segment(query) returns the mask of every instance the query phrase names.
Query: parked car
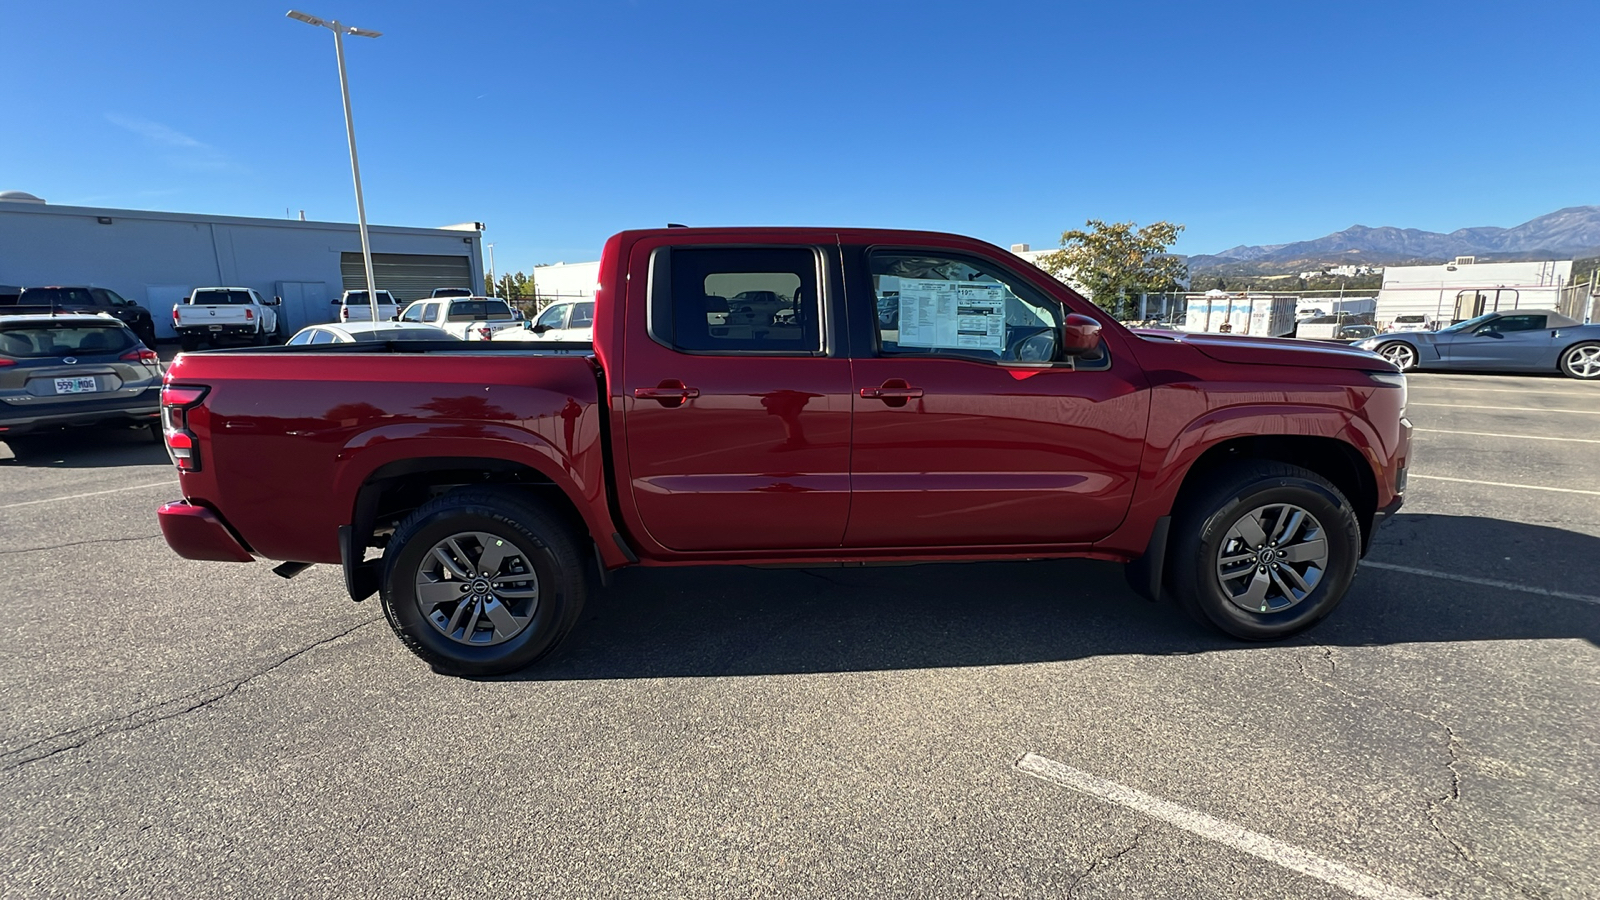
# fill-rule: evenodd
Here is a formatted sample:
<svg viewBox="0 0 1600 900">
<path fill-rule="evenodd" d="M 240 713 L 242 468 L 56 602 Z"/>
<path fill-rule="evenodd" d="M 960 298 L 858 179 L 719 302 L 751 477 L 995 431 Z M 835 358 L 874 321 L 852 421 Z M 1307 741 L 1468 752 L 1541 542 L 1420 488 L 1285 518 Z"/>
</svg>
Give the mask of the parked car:
<svg viewBox="0 0 1600 900">
<path fill-rule="evenodd" d="M 1336 340 L 1347 343 L 1355 343 L 1380 334 L 1374 326 L 1367 324 L 1343 325 L 1339 330 Z"/>
<path fill-rule="evenodd" d="M 106 313 L 127 324 L 146 346 L 154 348 L 156 344 L 156 335 L 152 317 L 147 309 L 109 289 L 96 287 L 41 286 L 24 288 L 19 295 L 15 305 L 8 305 L 5 311 L 14 314 L 63 312 L 82 313 Z"/>
<path fill-rule="evenodd" d="M 172 308 L 172 320 L 183 350 L 192 352 L 206 342 L 218 347 L 227 339 L 241 340 L 257 345 L 262 345 L 282 336 L 277 312 L 278 298 L 265 299 L 253 289 L 238 287 L 204 287 L 194 289 L 184 300 Z"/>
<path fill-rule="evenodd" d="M 493 298 L 469 297 L 419 300 L 408 306 L 400 316 L 400 321 L 433 325 L 449 332 L 454 336 L 466 340 L 490 340 L 509 329 L 521 329 L 522 320 L 504 300 Z"/>
<path fill-rule="evenodd" d="M 162 403 L 188 456 L 177 459 L 182 497 L 158 513 L 168 544 L 188 559 L 286 561 L 285 575 L 315 563 L 341 564 L 353 599 L 379 593 L 389 622 L 406 646 L 443 671 L 481 675 L 519 670 L 548 653 L 577 620 L 593 575 L 628 565 L 814 565 L 1089 556 L 1127 561 L 1130 584 L 1152 600 L 1166 590 L 1195 618 L 1243 640 L 1283 639 L 1325 618 L 1345 595 L 1375 527 L 1400 506 L 1411 445 L 1404 376 L 1379 356 L 1337 345 L 1170 332 L 1130 332 L 1067 286 L 988 243 L 946 234 L 878 229 L 664 229 L 615 234 L 602 250 L 593 345 L 329 346 L 315 366 L 296 346 L 181 355 L 170 370 Z M 750 289 L 800 297 L 792 324 L 729 325 L 711 303 Z M 893 284 L 899 330 L 885 330 L 873 310 Z"/>
<path fill-rule="evenodd" d="M 460 340 L 459 336 L 430 325 L 399 322 L 353 322 L 348 323 L 312 325 L 302 329 L 287 341 L 286 345 L 293 346 L 386 341 L 441 341 Z"/>
<path fill-rule="evenodd" d="M 0 315 L 0 438 L 56 427 L 111 423 L 149 426 L 155 438 L 160 439 L 159 404 L 162 373 L 158 356 L 126 324 L 108 314 L 12 315 Z"/>
<path fill-rule="evenodd" d="M 1432 316 L 1421 314 L 1405 314 L 1396 316 L 1384 330 L 1389 333 L 1413 331 L 1433 331 L 1436 324 Z"/>
<path fill-rule="evenodd" d="M 372 305 L 365 290 L 349 290 L 331 302 L 339 307 L 336 318 L 339 322 L 372 321 Z M 399 310 L 398 303 L 388 290 L 377 290 L 376 295 L 379 321 L 389 321 L 395 319 Z"/>
<path fill-rule="evenodd" d="M 1434 332 L 1426 331 L 1391 333 L 1365 338 L 1355 346 L 1377 353 L 1403 370 L 1484 370 L 1560 372 L 1572 378 L 1600 381 L 1600 323 L 1585 325 L 1550 309 L 1518 309 L 1482 315 Z"/>
<path fill-rule="evenodd" d="M 593 301 L 566 301 L 552 304 L 545 309 L 520 332 L 510 331 L 495 335 L 497 339 L 511 340 L 592 343 L 595 305 Z"/>
<path fill-rule="evenodd" d="M 446 287 L 435 288 L 431 291 L 430 298 L 434 299 L 450 297 L 470 297 L 475 296 L 472 290 L 468 288 Z"/>
</svg>

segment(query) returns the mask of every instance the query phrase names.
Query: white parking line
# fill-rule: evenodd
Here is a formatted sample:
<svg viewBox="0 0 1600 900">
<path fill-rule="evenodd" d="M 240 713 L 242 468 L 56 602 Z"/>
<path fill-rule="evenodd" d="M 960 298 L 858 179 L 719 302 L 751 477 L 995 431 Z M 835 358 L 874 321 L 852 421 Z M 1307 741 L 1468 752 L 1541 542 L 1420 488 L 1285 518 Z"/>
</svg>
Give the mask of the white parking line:
<svg viewBox="0 0 1600 900">
<path fill-rule="evenodd" d="M 1381 900 L 1422 900 L 1422 896 L 1405 890 L 1301 848 L 1231 823 L 1029 752 L 1016 763 L 1016 768 L 1034 777 L 1096 797 L 1175 826 L 1191 833 L 1329 884 L 1359 897 Z"/>
<path fill-rule="evenodd" d="M 1600 397 L 1600 389 L 1580 388 L 1570 391 L 1538 390 L 1532 389 L 1481 388 L 1458 385 L 1430 384 L 1410 381 L 1408 386 L 1412 390 L 1433 390 L 1487 392 L 1502 392 L 1524 394 L 1537 394 L 1561 396 L 1582 396 L 1587 392 L 1592 391 L 1596 397 Z"/>
<path fill-rule="evenodd" d="M 0 509 L 9 509 L 23 506 L 63 501 L 159 486 L 177 487 L 179 482 L 171 481 L 164 481 L 70 495 L 0 505 Z"/>
<path fill-rule="evenodd" d="M 1600 496 L 1600 491 L 1565 488 L 1520 484 L 1494 482 L 1475 479 L 1457 478 L 1441 476 L 1410 474 L 1409 479 L 1420 479 L 1512 488 Z"/>
<path fill-rule="evenodd" d="M 1600 444 L 1600 439 L 1588 439 L 1516 434 L 1486 433 L 1482 432 L 1434 429 L 1414 428 L 1414 432 L 1474 436 L 1484 436 L 1502 438 L 1522 439 Z"/>
<path fill-rule="evenodd" d="M 1416 402 L 1408 402 L 1407 407 L 1440 407 L 1444 408 L 1531 412 L 1600 415 L 1600 410 L 1581 410 L 1542 408 L 1518 407 L 1487 406 L 1460 404 Z"/>
<path fill-rule="evenodd" d="M 1552 590 L 1497 580 L 1417 568 L 1394 564 L 1363 560 L 1361 566 L 1453 581 L 1556 598 L 1573 600 L 1600 606 L 1600 596 L 1595 596 Z"/>
</svg>

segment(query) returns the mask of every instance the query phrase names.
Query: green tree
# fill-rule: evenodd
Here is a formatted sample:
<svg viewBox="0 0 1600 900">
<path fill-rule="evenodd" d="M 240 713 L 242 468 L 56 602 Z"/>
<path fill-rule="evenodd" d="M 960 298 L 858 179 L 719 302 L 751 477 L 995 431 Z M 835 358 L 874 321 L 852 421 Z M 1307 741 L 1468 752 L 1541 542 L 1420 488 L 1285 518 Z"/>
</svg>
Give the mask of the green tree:
<svg viewBox="0 0 1600 900">
<path fill-rule="evenodd" d="M 1186 263 L 1168 252 L 1185 226 L 1162 221 L 1140 228 L 1134 222 L 1110 223 L 1089 219 L 1085 229 L 1068 230 L 1062 234 L 1061 249 L 1041 256 L 1036 262 L 1040 267 L 1084 292 L 1090 300 L 1119 319 L 1132 318 L 1140 294 L 1179 290 L 1188 273 Z"/>
</svg>

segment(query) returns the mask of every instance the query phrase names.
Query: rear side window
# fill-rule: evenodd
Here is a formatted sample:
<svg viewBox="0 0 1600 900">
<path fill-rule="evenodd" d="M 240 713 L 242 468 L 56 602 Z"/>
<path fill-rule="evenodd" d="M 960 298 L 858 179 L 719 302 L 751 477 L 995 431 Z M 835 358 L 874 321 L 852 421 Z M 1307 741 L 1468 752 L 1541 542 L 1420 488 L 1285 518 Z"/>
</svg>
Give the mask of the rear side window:
<svg viewBox="0 0 1600 900">
<path fill-rule="evenodd" d="M 821 310 L 816 252 L 803 248 L 729 248 L 721 249 L 677 249 L 657 251 L 651 287 L 651 333 L 658 341 L 685 352 L 747 352 L 806 355 L 822 351 Z M 585 324 L 592 327 L 592 305 Z M 573 326 L 579 315 L 574 311 Z"/>
<path fill-rule="evenodd" d="M 193 292 L 191 303 L 195 305 L 248 305 L 252 303 L 252 297 L 248 291 L 231 291 L 210 290 Z"/>
<path fill-rule="evenodd" d="M 124 327 L 93 324 L 62 323 L 15 326 L 0 330 L 0 353 L 17 358 L 32 358 L 74 355 L 91 355 L 113 353 L 128 349 L 137 343 L 137 339 Z"/>
</svg>

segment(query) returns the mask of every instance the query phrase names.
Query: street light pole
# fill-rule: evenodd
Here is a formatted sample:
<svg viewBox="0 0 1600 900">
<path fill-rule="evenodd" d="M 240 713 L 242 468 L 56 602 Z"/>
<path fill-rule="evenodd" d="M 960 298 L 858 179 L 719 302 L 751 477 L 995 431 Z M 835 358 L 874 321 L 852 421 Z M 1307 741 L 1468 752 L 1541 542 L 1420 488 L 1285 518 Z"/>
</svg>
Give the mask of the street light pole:
<svg viewBox="0 0 1600 900">
<path fill-rule="evenodd" d="M 495 277 L 494 250 L 495 244 L 491 242 L 486 244 L 490 254 L 489 275 L 490 297 L 497 297 L 497 285 Z"/>
<path fill-rule="evenodd" d="M 361 37 L 378 38 L 381 33 L 344 25 L 336 20 L 328 21 L 292 9 L 286 16 L 300 21 L 330 30 L 335 34 L 336 54 L 358 213 L 358 228 L 361 243 L 371 320 L 375 324 L 378 320 L 378 304 L 376 298 L 375 278 L 364 206 L 364 199 L 361 181 L 342 39 L 346 33 Z"/>
</svg>

